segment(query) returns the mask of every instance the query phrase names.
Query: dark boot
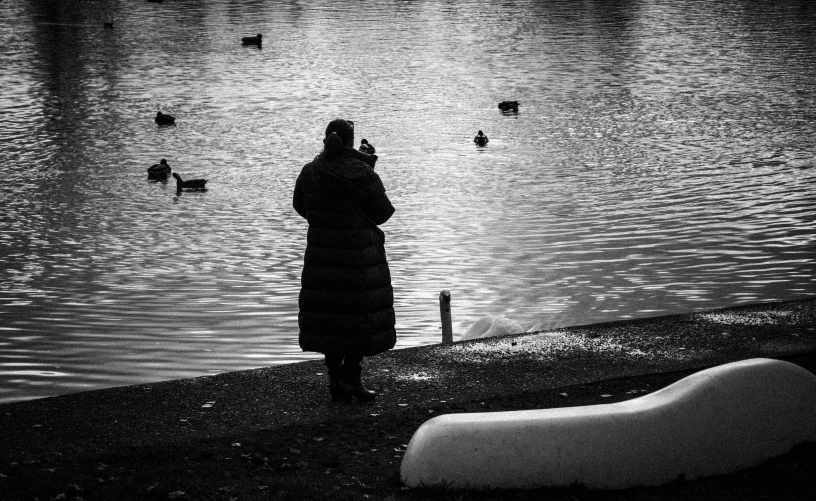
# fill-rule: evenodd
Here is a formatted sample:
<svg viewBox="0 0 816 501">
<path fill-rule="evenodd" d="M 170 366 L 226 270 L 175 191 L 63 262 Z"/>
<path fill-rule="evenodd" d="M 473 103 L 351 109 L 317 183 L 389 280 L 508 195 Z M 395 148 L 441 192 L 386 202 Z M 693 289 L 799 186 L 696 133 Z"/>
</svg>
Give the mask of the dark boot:
<svg viewBox="0 0 816 501">
<path fill-rule="evenodd" d="M 328 370 L 329 382 L 329 389 L 332 400 L 335 401 L 341 400 L 346 401 L 351 401 L 352 395 L 346 392 L 343 386 L 343 381 L 345 378 L 345 368 L 342 364 L 342 356 L 338 357 L 329 355 L 326 355 L 325 362 Z"/>
<path fill-rule="evenodd" d="M 343 382 L 341 387 L 345 393 L 356 398 L 360 401 L 365 402 L 372 401 L 376 398 L 377 393 L 366 388 L 361 381 L 361 375 L 362 369 L 360 363 L 355 361 L 350 362 L 348 357 L 346 357 L 345 373 Z"/>
</svg>

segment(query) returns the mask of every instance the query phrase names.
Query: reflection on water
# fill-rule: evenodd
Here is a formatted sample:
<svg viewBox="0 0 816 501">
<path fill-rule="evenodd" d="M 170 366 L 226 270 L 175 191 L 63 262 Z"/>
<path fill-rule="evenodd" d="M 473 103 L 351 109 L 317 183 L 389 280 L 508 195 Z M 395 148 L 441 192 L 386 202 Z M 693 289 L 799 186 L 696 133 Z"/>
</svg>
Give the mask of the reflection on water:
<svg viewBox="0 0 816 501">
<path fill-rule="evenodd" d="M 354 119 L 359 134 L 377 146 L 380 173 L 398 213 L 384 226 L 395 287 L 400 348 L 439 341 L 437 294 L 442 288 L 452 290 L 454 330 L 460 332 L 485 313 L 504 314 L 521 322 L 540 321 L 546 328 L 814 295 L 816 59 L 816 8 L 808 1 L 640 2 L 389 2 L 363 3 L 180 1 L 166 3 L 33 0 L 0 3 L 0 110 L 0 157 L 4 179 L 0 223 L 0 402 L 93 388 L 198 375 L 313 358 L 297 348 L 297 296 L 306 225 L 291 209 L 291 192 L 300 167 L 319 151 L 322 128 L 336 115 Z M 162 158 L 184 177 L 209 177 L 208 192 L 176 194 L 174 183 L 147 181 L 146 168 Z M 158 110 L 177 116 L 177 126 L 159 128 L 152 120 Z M 240 37 L 264 33 L 264 47 L 241 47 Z M 519 113 L 501 113 L 496 103 L 507 99 L 521 102 Z M 471 143 L 480 128 L 491 138 L 485 149 Z"/>
</svg>

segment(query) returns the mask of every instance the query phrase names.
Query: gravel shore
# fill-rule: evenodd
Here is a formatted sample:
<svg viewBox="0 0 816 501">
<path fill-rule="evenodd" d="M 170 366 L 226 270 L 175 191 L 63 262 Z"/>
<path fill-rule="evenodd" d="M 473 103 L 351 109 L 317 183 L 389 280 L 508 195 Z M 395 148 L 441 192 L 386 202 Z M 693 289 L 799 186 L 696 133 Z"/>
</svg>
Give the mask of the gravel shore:
<svg viewBox="0 0 816 501">
<path fill-rule="evenodd" d="M 325 369 L 319 360 L 189 379 L 106 389 L 0 405 L 0 499 L 503 499 L 510 495 L 518 499 L 759 499 L 767 498 L 794 499 L 816 493 L 816 449 L 806 445 L 793 455 L 748 476 L 744 473 L 657 488 L 599 493 L 589 490 L 456 493 L 402 488 L 398 476 L 401 455 L 416 428 L 431 417 L 445 413 L 556 407 L 621 401 L 659 389 L 695 371 L 718 364 L 755 357 L 782 358 L 816 371 L 816 299 L 753 305 L 706 312 L 575 327 L 552 331 L 392 351 L 364 361 L 364 382 L 381 393 L 374 403 L 332 403 L 328 397 Z"/>
</svg>

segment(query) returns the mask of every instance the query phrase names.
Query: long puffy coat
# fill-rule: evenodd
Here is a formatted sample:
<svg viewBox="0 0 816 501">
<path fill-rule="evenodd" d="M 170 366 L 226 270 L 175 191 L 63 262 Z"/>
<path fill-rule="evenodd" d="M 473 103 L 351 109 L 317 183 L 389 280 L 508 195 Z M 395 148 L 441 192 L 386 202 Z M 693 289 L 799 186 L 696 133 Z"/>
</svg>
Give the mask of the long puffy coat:
<svg viewBox="0 0 816 501">
<path fill-rule="evenodd" d="M 369 165 L 357 159 L 342 157 L 329 161 L 322 154 L 304 166 L 296 182 L 293 203 L 295 209 L 309 224 L 299 300 L 299 345 L 305 351 L 314 351 L 326 354 L 356 354 L 366 356 L 374 355 L 393 348 L 396 342 L 393 290 L 384 247 L 384 233 L 376 226 L 387 221 L 395 211 L 379 177 Z"/>
</svg>

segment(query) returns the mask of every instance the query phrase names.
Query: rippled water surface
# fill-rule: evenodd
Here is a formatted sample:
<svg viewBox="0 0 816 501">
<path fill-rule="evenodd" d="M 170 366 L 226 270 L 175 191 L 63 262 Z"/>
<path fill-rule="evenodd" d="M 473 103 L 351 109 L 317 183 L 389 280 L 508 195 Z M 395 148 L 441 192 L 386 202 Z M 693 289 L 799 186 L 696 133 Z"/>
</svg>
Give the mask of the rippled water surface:
<svg viewBox="0 0 816 501">
<path fill-rule="evenodd" d="M 816 8 L 811 1 L 618 1 L 386 2 L 167 0 L 161 4 L 133 1 L 0 1 L 0 201 L 0 402 L 124 384 L 192 376 L 314 358 L 297 346 L 297 298 L 306 226 L 291 208 L 291 193 L 301 166 L 319 152 L 324 125 L 337 116 L 355 120 L 358 136 L 378 146 L 378 169 L 397 212 L 384 228 L 396 295 L 399 348 L 440 341 L 438 292 L 451 290 L 455 333 L 489 312 L 547 328 L 815 295 L 816 242 Z M 174 183 L 147 181 L 146 168 L 163 158 L 183 177 L 208 177 L 208 192 L 176 194 Z M 153 120 L 158 109 L 178 117 L 175 127 L 157 127 Z M 263 33 L 263 48 L 241 47 L 240 37 Z M 518 113 L 500 113 L 497 103 L 508 98 L 522 103 Z M 471 142 L 479 128 L 491 139 L 483 149 Z"/>
</svg>

